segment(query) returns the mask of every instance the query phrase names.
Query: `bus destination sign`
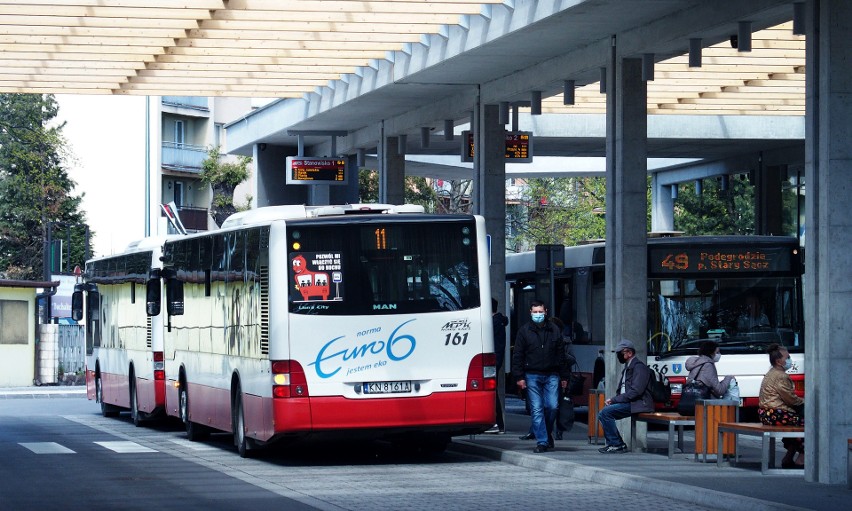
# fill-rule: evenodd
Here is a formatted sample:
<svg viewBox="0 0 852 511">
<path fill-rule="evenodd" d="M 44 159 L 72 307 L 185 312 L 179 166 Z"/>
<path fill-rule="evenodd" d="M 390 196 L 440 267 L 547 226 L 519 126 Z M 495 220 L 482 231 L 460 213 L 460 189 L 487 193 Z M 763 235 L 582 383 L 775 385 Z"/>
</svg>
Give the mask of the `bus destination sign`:
<svg viewBox="0 0 852 511">
<path fill-rule="evenodd" d="M 782 247 L 715 247 L 706 249 L 682 246 L 654 247 L 649 245 L 649 274 L 656 275 L 719 273 L 749 273 L 790 271 L 792 267 L 791 249 Z"/>
<path fill-rule="evenodd" d="M 320 158 L 298 157 L 286 157 L 287 167 L 286 184 L 318 184 L 341 185 L 347 184 L 346 160 L 341 158 Z"/>
<path fill-rule="evenodd" d="M 532 132 L 526 131 L 506 131 L 505 147 L 505 159 L 507 163 L 531 163 L 533 159 L 533 139 Z M 467 162 L 473 161 L 475 143 L 473 133 L 469 131 L 462 131 L 463 146 L 462 151 L 462 161 Z"/>
</svg>

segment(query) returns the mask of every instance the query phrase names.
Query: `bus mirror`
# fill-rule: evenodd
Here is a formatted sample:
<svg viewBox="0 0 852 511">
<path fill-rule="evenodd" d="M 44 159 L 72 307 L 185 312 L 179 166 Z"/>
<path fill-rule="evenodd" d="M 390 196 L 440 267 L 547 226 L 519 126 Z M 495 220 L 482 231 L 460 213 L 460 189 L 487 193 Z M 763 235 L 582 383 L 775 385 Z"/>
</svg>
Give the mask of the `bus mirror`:
<svg viewBox="0 0 852 511">
<path fill-rule="evenodd" d="M 99 317 L 100 312 L 100 297 L 99 292 L 95 289 L 90 289 L 87 294 L 87 300 L 86 307 L 87 311 L 86 315 L 88 320 Z"/>
<path fill-rule="evenodd" d="M 184 297 L 183 282 L 173 277 L 168 279 L 167 284 L 167 311 L 168 315 L 173 316 L 184 315 Z"/>
<path fill-rule="evenodd" d="M 78 321 L 82 320 L 83 316 L 83 292 L 78 290 L 73 292 L 72 297 L 71 312 L 71 316 L 74 321 Z"/>
<path fill-rule="evenodd" d="M 161 304 L 161 284 L 159 278 L 151 278 L 147 280 L 146 289 L 146 312 L 148 316 L 157 316 L 160 314 Z"/>
</svg>

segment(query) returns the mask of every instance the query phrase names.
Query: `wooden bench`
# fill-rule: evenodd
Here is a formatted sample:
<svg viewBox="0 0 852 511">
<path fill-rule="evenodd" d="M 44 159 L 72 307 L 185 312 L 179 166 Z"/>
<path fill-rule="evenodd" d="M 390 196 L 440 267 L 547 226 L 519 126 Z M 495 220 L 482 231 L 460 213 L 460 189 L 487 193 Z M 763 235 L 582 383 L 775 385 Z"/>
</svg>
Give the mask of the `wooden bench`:
<svg viewBox="0 0 852 511">
<path fill-rule="evenodd" d="M 695 417 L 691 416 L 683 416 L 675 412 L 650 412 L 631 415 L 631 451 L 636 444 L 636 423 L 641 422 L 668 425 L 668 458 L 672 459 L 674 450 L 674 435 L 675 429 L 677 429 L 678 447 L 682 453 L 684 451 L 683 440 L 683 430 L 685 426 L 695 426 Z"/>
<path fill-rule="evenodd" d="M 782 426 L 771 426 L 760 423 L 749 423 L 723 422 L 718 424 L 718 442 L 717 465 L 721 466 L 724 457 L 723 446 L 724 434 L 729 433 L 734 435 L 734 454 L 733 461 L 735 465 L 738 459 L 737 446 L 737 440 L 740 435 L 754 436 L 762 438 L 761 459 L 761 474 L 768 474 L 802 474 L 804 469 L 779 469 L 775 467 L 775 439 L 784 437 L 805 438 L 804 427 Z"/>
</svg>

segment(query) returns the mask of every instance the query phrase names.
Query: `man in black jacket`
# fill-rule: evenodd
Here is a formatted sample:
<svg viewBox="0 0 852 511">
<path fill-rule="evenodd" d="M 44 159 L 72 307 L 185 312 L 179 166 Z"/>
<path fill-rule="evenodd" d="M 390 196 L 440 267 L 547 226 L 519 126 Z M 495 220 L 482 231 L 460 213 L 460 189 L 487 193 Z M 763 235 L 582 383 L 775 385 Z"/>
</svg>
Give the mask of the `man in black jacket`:
<svg viewBox="0 0 852 511">
<path fill-rule="evenodd" d="M 547 320 L 547 312 L 542 301 L 533 301 L 530 308 L 531 322 L 524 325 L 519 329 L 515 342 L 512 361 L 512 372 L 519 388 L 527 391 L 532 421 L 532 429 L 536 439 L 535 453 L 541 453 L 553 447 L 552 426 L 556 418 L 558 407 L 558 387 L 567 388 L 569 372 L 566 362 L 562 334 L 558 327 L 552 322 Z"/>
<path fill-rule="evenodd" d="M 627 451 L 627 447 L 617 429 L 616 420 L 628 417 L 634 414 L 654 411 L 654 403 L 648 387 L 651 375 L 648 367 L 643 361 L 636 357 L 635 345 L 632 341 L 624 339 L 619 342 L 615 349 L 619 362 L 624 365 L 614 396 L 604 402 L 606 406 L 599 411 L 598 418 L 603 430 L 606 441 L 606 446 L 598 450 L 602 453 L 622 453 Z"/>
</svg>

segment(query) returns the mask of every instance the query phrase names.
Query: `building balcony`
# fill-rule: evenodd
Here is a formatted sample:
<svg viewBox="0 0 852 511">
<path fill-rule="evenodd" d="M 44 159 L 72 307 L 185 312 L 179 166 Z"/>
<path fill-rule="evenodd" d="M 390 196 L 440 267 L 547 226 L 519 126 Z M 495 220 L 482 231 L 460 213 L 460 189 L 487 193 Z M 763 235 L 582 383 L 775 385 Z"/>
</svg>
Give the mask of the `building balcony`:
<svg viewBox="0 0 852 511">
<path fill-rule="evenodd" d="M 209 216 L 208 209 L 204 208 L 190 207 L 182 206 L 177 208 L 178 210 L 178 215 L 184 227 L 187 231 L 204 231 L 208 230 L 208 220 Z M 165 213 L 161 212 L 161 216 L 165 216 Z"/>
<path fill-rule="evenodd" d="M 162 96 L 162 103 L 163 105 L 181 108 L 189 108 L 204 111 L 209 111 L 209 103 L 207 97 L 181 96 Z"/>
<path fill-rule="evenodd" d="M 207 149 L 203 147 L 164 141 L 162 144 L 162 159 L 161 164 L 164 169 L 175 171 L 194 173 L 197 174 L 201 172 L 203 160 L 207 158 Z"/>
</svg>

